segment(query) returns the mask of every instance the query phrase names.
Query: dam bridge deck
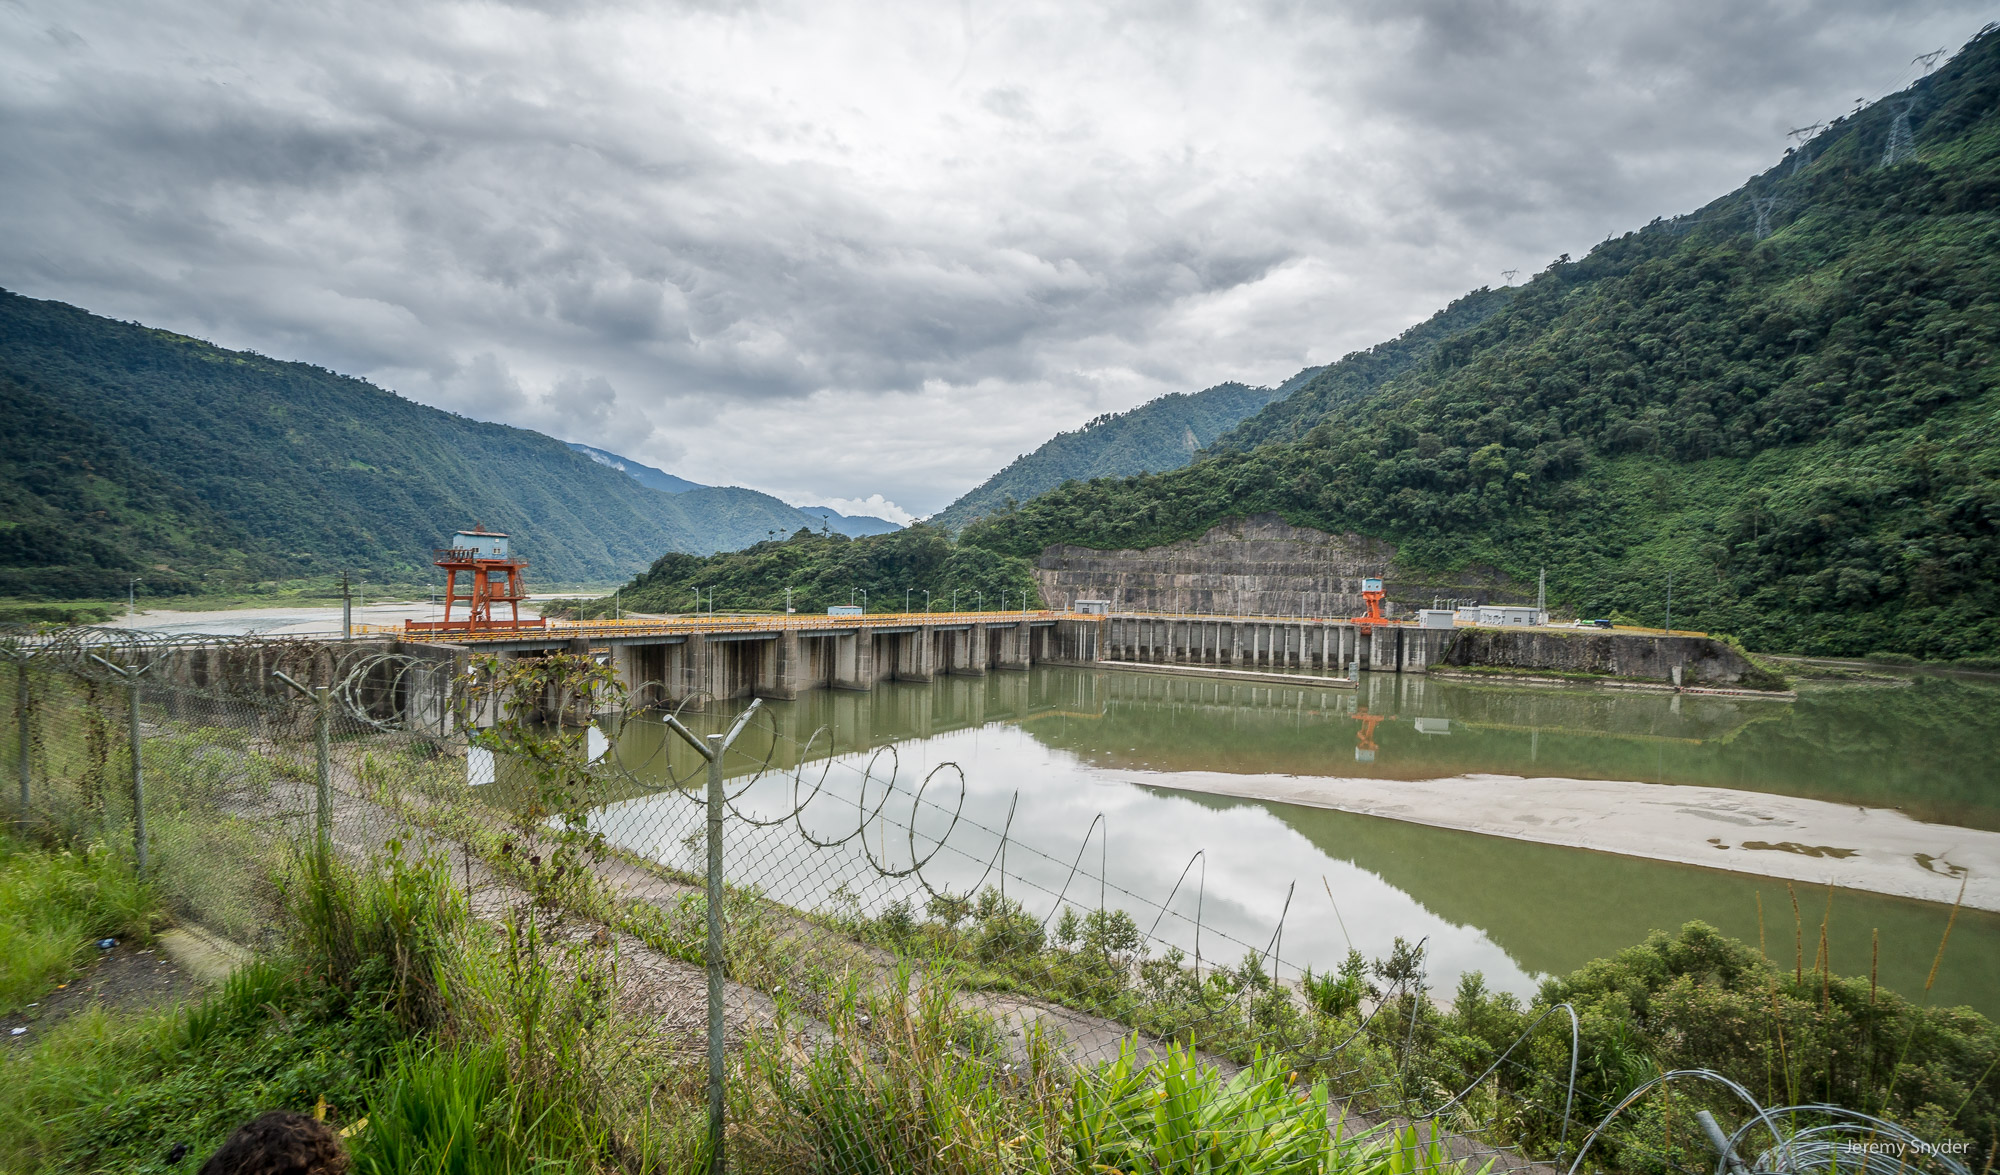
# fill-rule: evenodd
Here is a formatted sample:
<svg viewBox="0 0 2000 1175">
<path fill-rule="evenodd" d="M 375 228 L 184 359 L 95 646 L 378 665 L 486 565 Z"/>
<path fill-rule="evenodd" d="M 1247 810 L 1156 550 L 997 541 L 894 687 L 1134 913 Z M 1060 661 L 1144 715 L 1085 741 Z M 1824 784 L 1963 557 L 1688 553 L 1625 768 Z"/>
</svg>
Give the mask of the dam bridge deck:
<svg viewBox="0 0 2000 1175">
<path fill-rule="evenodd" d="M 577 621 L 472 630 L 426 626 L 366 629 L 357 634 L 473 655 L 529 656 L 556 651 L 589 652 L 607 658 L 637 704 L 678 704 L 694 698 L 790 697 L 815 688 L 868 690 L 881 680 L 928 681 L 940 676 L 1026 670 L 1035 664 L 1150 663 L 1246 670 L 1293 670 L 1351 677 L 1355 668 L 1392 672 L 1425 670 L 1452 634 L 1408 625 L 1329 618 L 1031 610 L 1013 611 L 873 613 L 861 615 L 718 614 Z"/>
</svg>

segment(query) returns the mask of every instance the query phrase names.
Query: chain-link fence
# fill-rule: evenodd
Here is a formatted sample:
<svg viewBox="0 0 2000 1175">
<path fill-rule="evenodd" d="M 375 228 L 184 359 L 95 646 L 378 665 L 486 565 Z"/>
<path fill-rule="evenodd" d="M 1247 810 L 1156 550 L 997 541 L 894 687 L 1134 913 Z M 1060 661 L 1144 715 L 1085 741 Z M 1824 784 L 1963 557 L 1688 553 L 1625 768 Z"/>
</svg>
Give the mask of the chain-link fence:
<svg viewBox="0 0 2000 1175">
<path fill-rule="evenodd" d="M 1467 981 L 1449 995 L 1428 988 L 1423 941 L 1317 973 L 1286 958 L 1283 935 L 1307 896 L 1287 887 L 1268 928 L 1217 927 L 1202 853 L 1188 860 L 1168 893 L 1134 893 L 1108 874 L 1110 828 L 1100 814 L 1063 845 L 1024 843 L 1014 830 L 1015 800 L 995 819 L 973 812 L 964 769 L 947 762 L 909 778 L 894 747 L 795 724 L 797 709 L 696 698 L 673 713 L 625 712 L 609 672 L 581 653 L 493 661 L 378 642 L 174 641 L 82 630 L 9 635 L 0 689 L 14 817 L 30 832 L 129 854 L 176 919 L 254 947 L 286 940 L 283 888 L 302 866 L 331 857 L 363 870 L 411 853 L 441 857 L 477 916 L 519 935 L 524 917 L 562 951 L 538 957 L 569 980 L 599 978 L 623 1028 L 574 1057 L 626 1121 L 691 1123 L 709 1170 L 994 1171 L 1674 1170 L 1968 1170 L 1945 1137 L 1991 1147 L 1976 1124 L 1933 1116 L 1928 1144 L 1900 1124 L 1891 1098 L 1850 1111 L 1767 1070 L 1836 1039 L 1796 993 L 1770 992 L 1770 1020 L 1731 1028 L 1772 1047 L 1717 1042 L 1715 1065 L 1672 1069 L 1624 1044 L 1602 1009 L 1550 998 L 1526 1006 Z M 611 1164 L 646 1169 L 643 1147 Z M 1767 1065 L 1761 1087 L 1743 1068 Z"/>
</svg>

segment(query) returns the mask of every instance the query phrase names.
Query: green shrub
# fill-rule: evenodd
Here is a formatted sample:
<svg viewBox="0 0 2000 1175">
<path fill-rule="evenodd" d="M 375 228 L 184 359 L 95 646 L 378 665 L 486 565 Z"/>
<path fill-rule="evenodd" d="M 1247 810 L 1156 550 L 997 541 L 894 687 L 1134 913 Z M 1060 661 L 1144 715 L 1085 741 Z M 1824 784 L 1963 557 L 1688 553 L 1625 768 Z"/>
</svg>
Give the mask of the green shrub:
<svg viewBox="0 0 2000 1175">
<path fill-rule="evenodd" d="M 1082 1075 L 1077 1082 L 1064 1132 L 1080 1169 L 1097 1172 L 1176 1173 L 1227 1175 L 1393 1175 L 1408 1171 L 1458 1173 L 1464 1166 L 1449 1159 L 1437 1134 L 1424 1139 L 1414 1127 L 1373 1135 L 1351 1136 L 1330 1113 L 1330 1094 L 1324 1081 L 1299 1088 L 1299 1074 L 1274 1057 L 1261 1054 L 1235 1076 L 1224 1079 L 1213 1065 L 1202 1063 L 1192 1048 L 1170 1043 L 1152 1065 L 1139 1066 L 1133 1041 L 1127 1040 L 1114 1062 Z"/>
</svg>

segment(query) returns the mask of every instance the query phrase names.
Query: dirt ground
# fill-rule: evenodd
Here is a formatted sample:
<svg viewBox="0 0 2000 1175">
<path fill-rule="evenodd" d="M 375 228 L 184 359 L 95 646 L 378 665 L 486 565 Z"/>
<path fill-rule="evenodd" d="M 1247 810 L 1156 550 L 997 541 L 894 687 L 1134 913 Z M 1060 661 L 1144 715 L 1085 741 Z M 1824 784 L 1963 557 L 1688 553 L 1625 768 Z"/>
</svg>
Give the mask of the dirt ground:
<svg viewBox="0 0 2000 1175">
<path fill-rule="evenodd" d="M 50 1028 L 65 1019 L 94 1006 L 116 1011 L 140 1011 L 183 1003 L 200 989 L 199 983 L 158 948 L 142 948 L 122 943 L 107 951 L 99 952 L 80 974 L 23 1011 L 0 1018 L 0 1048 L 22 1048 L 33 1044 Z"/>
</svg>

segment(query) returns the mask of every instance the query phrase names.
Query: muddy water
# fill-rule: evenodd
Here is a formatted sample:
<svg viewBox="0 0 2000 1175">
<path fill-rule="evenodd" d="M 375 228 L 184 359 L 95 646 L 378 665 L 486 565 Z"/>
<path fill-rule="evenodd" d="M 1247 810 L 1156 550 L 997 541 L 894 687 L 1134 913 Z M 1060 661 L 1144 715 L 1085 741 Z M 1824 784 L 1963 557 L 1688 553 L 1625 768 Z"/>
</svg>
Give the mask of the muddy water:
<svg viewBox="0 0 2000 1175">
<path fill-rule="evenodd" d="M 1288 967 L 1336 964 L 1350 946 L 1381 956 L 1397 936 L 1427 939 L 1433 984 L 1448 989 L 1462 971 L 1481 970 L 1493 986 L 1529 995 L 1540 980 L 1698 918 L 1788 960 L 1814 957 L 1824 924 L 1836 970 L 1865 975 L 1876 957 L 1883 985 L 1920 999 L 1950 911 L 1940 905 L 1283 804 L 1253 802 L 1172 790 L 1190 772 L 1421 780 L 1487 774 L 1721 787 L 1899 810 L 1928 823 L 2000 830 L 2000 686 L 1926 677 L 1888 686 L 1805 689 L 1794 703 L 1572 689 L 1549 690 L 1375 674 L 1355 692 L 1041 666 L 1031 673 L 886 685 L 869 694 L 816 692 L 796 703 L 774 703 L 728 762 L 739 813 L 784 822 L 731 837 L 729 872 L 791 902 L 828 909 L 854 898 L 873 910 L 900 894 L 921 905 L 926 891 L 908 870 L 917 859 L 931 888 L 961 891 L 999 877 L 1039 916 L 1063 902 L 1124 905 L 1158 938 L 1225 962 L 1274 945 Z M 656 721 L 628 722 L 615 749 L 632 797 L 608 806 L 599 823 L 615 841 L 677 865 L 695 866 L 700 813 L 671 779 L 699 779 L 698 764 Z M 1930 999 L 2000 1013 L 2000 914 L 1961 910 Z M 696 718 L 697 729 L 715 729 L 727 714 Z"/>
</svg>

